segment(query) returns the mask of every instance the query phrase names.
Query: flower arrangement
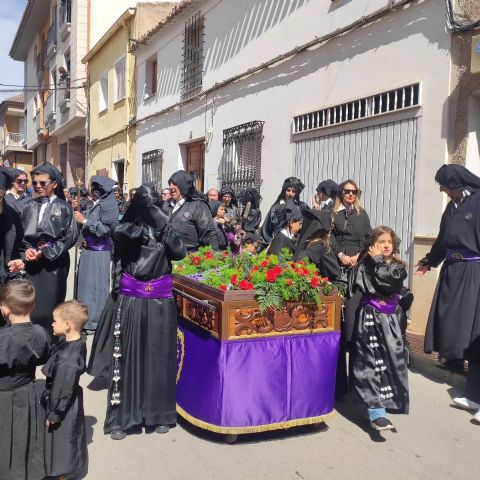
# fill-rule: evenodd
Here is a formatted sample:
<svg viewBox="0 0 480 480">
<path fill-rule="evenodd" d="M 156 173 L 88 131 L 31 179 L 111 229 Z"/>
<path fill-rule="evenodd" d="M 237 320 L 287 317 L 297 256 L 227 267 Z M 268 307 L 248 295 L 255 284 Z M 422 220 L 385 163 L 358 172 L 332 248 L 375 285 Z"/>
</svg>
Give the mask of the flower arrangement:
<svg viewBox="0 0 480 480">
<path fill-rule="evenodd" d="M 280 255 L 269 255 L 265 252 L 254 256 L 246 254 L 236 256 L 232 256 L 227 252 L 215 252 L 209 247 L 203 247 L 196 252 L 189 254 L 184 260 L 174 263 L 173 273 L 188 276 L 206 284 L 224 291 L 237 290 L 254 290 L 257 302 L 262 313 L 270 309 L 277 310 L 283 308 L 287 302 L 321 303 L 320 294 L 330 295 L 334 287 L 329 281 L 327 277 L 322 277 L 314 264 L 303 261 L 292 262 L 292 256 L 285 248 Z"/>
</svg>

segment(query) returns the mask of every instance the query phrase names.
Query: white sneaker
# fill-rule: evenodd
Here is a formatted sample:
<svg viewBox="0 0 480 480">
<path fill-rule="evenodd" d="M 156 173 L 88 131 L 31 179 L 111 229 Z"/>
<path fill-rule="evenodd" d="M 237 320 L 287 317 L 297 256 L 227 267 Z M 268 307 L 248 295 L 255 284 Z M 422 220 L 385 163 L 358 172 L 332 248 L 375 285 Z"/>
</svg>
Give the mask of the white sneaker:
<svg viewBox="0 0 480 480">
<path fill-rule="evenodd" d="M 473 417 L 473 418 L 476 422 L 480 423 L 480 410 L 478 410 Z"/>
<path fill-rule="evenodd" d="M 476 410 L 480 411 L 480 404 L 477 403 L 472 401 L 465 397 L 455 397 L 457 398 L 453 398 L 453 404 L 457 407 L 467 410 Z"/>
</svg>

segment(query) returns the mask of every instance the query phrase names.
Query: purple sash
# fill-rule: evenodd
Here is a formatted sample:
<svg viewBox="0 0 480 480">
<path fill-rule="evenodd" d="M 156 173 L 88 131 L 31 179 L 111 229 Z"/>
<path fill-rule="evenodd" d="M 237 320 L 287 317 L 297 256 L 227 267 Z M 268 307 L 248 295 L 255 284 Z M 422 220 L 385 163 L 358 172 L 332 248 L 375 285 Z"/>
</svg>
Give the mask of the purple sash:
<svg viewBox="0 0 480 480">
<path fill-rule="evenodd" d="M 360 302 L 360 306 L 370 306 L 381 313 L 390 314 L 394 314 L 399 303 L 400 295 L 396 294 L 391 297 L 387 298 L 383 298 L 371 295 L 364 294 Z"/>
<path fill-rule="evenodd" d="M 112 241 L 110 237 L 97 237 L 88 235 L 84 237 L 84 248 L 91 251 L 110 251 L 113 249 L 113 245 Z"/>
<path fill-rule="evenodd" d="M 447 249 L 446 260 L 449 262 L 480 262 L 480 254 L 473 252 L 468 249 L 464 248 L 457 249 Z"/>
<path fill-rule="evenodd" d="M 160 299 L 173 298 L 172 290 L 173 288 L 173 277 L 170 275 L 166 275 L 147 281 L 142 281 L 135 278 L 127 273 L 121 273 L 119 289 L 120 294 L 131 297 L 147 299 Z"/>
<path fill-rule="evenodd" d="M 53 246 L 53 245 L 55 241 L 53 238 L 49 237 L 41 237 L 38 239 L 32 239 L 32 240 L 28 242 L 31 244 L 32 248 L 39 249 L 44 249 L 44 248 Z"/>
</svg>

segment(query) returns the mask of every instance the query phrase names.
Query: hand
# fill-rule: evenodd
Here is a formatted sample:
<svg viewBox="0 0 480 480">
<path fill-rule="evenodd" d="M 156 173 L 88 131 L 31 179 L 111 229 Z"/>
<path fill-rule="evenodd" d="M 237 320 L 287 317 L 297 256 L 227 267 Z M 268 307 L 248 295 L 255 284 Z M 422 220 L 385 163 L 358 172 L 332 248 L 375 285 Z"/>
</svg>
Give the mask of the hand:
<svg viewBox="0 0 480 480">
<path fill-rule="evenodd" d="M 46 427 L 48 428 L 55 425 L 55 422 L 54 422 L 47 420 L 46 421 Z"/>
<path fill-rule="evenodd" d="M 312 208 L 315 209 L 320 209 L 320 205 L 318 201 L 318 197 L 319 196 L 315 195 L 312 198 Z"/>
<path fill-rule="evenodd" d="M 21 259 L 16 259 L 18 260 L 12 260 L 9 262 L 8 263 L 9 272 L 13 273 L 17 273 L 24 269 L 25 268 L 25 264 L 24 263 Z"/>
<path fill-rule="evenodd" d="M 217 223 L 222 225 L 225 224 L 226 221 L 225 218 L 218 218 L 216 219 Z"/>
<path fill-rule="evenodd" d="M 358 255 L 352 256 L 350 258 L 352 267 L 353 266 L 355 266 L 357 264 L 358 260 L 360 254 L 356 254 Z"/>
<path fill-rule="evenodd" d="M 74 217 L 77 223 L 83 224 L 85 219 L 85 217 L 82 213 L 78 211 L 74 211 Z"/>
<path fill-rule="evenodd" d="M 79 203 L 79 202 L 78 198 L 71 198 L 70 201 L 71 204 L 73 209 L 75 210 L 78 209 Z"/>
<path fill-rule="evenodd" d="M 429 270 L 428 266 L 424 265 L 424 264 L 419 262 L 414 266 L 418 269 L 415 271 L 415 275 L 424 276 Z"/>
<path fill-rule="evenodd" d="M 374 256 L 382 255 L 381 249 L 377 243 L 373 244 L 375 245 L 370 246 L 368 252 L 371 257 L 376 257 Z"/>
<path fill-rule="evenodd" d="M 347 267 L 351 267 L 352 265 L 352 260 L 350 256 L 344 255 L 343 255 L 340 260 L 341 264 Z"/>
<path fill-rule="evenodd" d="M 36 254 L 37 250 L 33 248 L 28 248 L 25 252 L 25 256 L 27 261 L 35 261 L 36 259 Z"/>
</svg>

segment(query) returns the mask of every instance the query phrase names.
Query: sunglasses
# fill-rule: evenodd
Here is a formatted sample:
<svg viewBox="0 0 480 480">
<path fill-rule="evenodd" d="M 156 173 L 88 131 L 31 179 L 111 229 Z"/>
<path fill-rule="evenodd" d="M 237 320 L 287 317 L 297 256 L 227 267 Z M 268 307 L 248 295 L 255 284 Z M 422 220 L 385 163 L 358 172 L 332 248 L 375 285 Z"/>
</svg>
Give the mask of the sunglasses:
<svg viewBox="0 0 480 480">
<path fill-rule="evenodd" d="M 162 192 L 161 195 L 165 195 L 172 194 L 170 192 Z"/>
<path fill-rule="evenodd" d="M 28 180 L 18 179 L 14 181 L 16 182 L 14 183 L 21 184 L 28 184 Z"/>
<path fill-rule="evenodd" d="M 50 180 L 46 181 L 32 181 L 33 188 L 38 186 L 42 187 L 46 187 L 48 185 L 52 183 L 52 181 Z"/>
<path fill-rule="evenodd" d="M 343 192 L 343 194 L 348 195 L 348 194 L 357 195 L 358 191 L 359 190 L 344 189 Z"/>
</svg>

